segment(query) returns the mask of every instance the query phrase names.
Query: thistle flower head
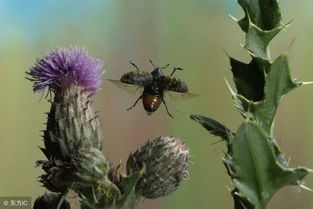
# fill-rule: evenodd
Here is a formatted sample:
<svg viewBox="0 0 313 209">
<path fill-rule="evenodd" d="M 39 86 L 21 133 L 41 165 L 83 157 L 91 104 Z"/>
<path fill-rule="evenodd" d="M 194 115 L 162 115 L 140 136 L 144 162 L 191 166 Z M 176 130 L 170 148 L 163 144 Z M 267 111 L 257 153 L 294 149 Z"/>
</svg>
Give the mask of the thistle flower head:
<svg viewBox="0 0 313 209">
<path fill-rule="evenodd" d="M 92 94 L 94 94 L 99 87 L 100 83 L 101 74 L 102 62 L 98 59 L 91 57 L 86 50 L 87 49 L 76 47 L 72 47 L 68 49 L 59 47 L 53 51 L 42 58 L 37 60 L 35 66 L 30 69 L 27 73 L 30 77 L 28 79 L 34 82 L 33 87 L 33 91 L 43 91 L 47 87 L 54 92 L 58 92 L 65 89 L 73 84 L 81 86 Z"/>
<path fill-rule="evenodd" d="M 181 181 L 189 175 L 187 171 L 190 161 L 190 156 L 189 151 L 184 142 L 180 139 L 172 137 L 160 137 L 150 142 L 149 141 L 134 153 L 129 156 L 127 163 L 127 174 L 140 170 L 145 166 L 145 170 L 142 176 L 139 180 L 136 186 L 136 193 L 147 198 L 152 199 L 168 195 L 177 189 Z"/>
</svg>

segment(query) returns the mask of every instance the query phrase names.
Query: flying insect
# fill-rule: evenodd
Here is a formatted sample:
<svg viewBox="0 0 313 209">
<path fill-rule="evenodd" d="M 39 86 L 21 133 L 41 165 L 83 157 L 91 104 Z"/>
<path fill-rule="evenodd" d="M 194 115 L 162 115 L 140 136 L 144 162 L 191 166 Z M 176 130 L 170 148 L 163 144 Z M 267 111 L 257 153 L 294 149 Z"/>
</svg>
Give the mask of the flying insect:
<svg viewBox="0 0 313 209">
<path fill-rule="evenodd" d="M 171 97 L 187 98 L 191 98 L 198 95 L 188 92 L 188 87 L 186 83 L 180 79 L 173 76 L 177 70 L 182 71 L 183 69 L 179 67 L 174 68 L 170 75 L 164 75 L 162 70 L 167 68 L 170 65 L 168 64 L 162 67 L 155 66 L 153 62 L 149 60 L 154 69 L 152 72 L 140 71 L 137 65 L 130 60 L 130 64 L 137 70 L 131 71 L 126 73 L 121 76 L 120 80 L 115 80 L 107 79 L 112 82 L 118 86 L 124 88 L 125 90 L 136 89 L 143 89 L 143 91 L 139 97 L 132 106 L 127 109 L 127 111 L 130 110 L 136 106 L 138 102 L 142 99 L 144 109 L 145 109 L 148 115 L 150 115 L 157 110 L 162 103 L 163 103 L 166 109 L 168 115 L 173 118 L 172 114 L 169 111 L 165 100 L 163 95 L 167 94 Z"/>
</svg>

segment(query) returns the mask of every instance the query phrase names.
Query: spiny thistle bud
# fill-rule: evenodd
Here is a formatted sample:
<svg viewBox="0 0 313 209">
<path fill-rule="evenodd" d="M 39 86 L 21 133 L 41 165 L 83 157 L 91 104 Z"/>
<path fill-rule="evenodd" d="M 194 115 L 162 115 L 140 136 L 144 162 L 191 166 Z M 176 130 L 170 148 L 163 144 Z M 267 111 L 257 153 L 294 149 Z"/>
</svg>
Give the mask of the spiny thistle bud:
<svg viewBox="0 0 313 209">
<path fill-rule="evenodd" d="M 55 192 L 61 192 L 72 184 L 74 174 L 71 168 L 71 157 L 76 155 L 78 150 L 92 148 L 101 149 L 102 135 L 99 121 L 91 106 L 91 97 L 99 87 L 101 75 L 102 62 L 88 55 L 87 50 L 76 47 L 67 49 L 63 48 L 59 48 L 37 61 L 36 65 L 26 73 L 30 76 L 28 79 L 34 82 L 33 91 L 42 91 L 47 87 L 49 91 L 54 93 L 54 98 L 51 104 L 51 109 L 48 115 L 48 120 L 46 129 L 44 132 L 44 148 L 41 149 L 49 161 L 40 161 L 38 162 L 47 173 L 41 176 L 41 180 L 48 189 Z"/>
<path fill-rule="evenodd" d="M 111 208 L 121 196 L 121 194 L 117 186 L 112 183 L 106 178 L 105 177 L 102 181 L 98 181 L 96 185 L 91 185 L 87 187 L 82 187 L 77 190 L 80 197 L 81 207 L 83 209 L 98 209 Z"/>
<path fill-rule="evenodd" d="M 94 147 L 101 150 L 102 134 L 99 121 L 91 106 L 91 102 L 87 92 L 86 92 L 79 86 L 73 85 L 62 93 L 55 96 L 48 118 L 47 128 L 44 133 L 45 149 L 45 154 L 48 153 L 48 157 L 52 155 L 62 159 L 68 159 L 70 155 L 82 147 Z"/>
<path fill-rule="evenodd" d="M 142 176 L 139 180 L 136 186 L 136 194 L 151 199 L 157 198 L 168 195 L 177 189 L 181 181 L 188 176 L 187 170 L 190 163 L 190 156 L 189 151 L 184 142 L 180 139 L 172 137 L 160 137 L 150 142 L 149 141 L 134 153 L 129 156 L 127 163 L 127 173 L 129 174 L 144 168 L 145 170 Z"/>
<path fill-rule="evenodd" d="M 49 209 L 56 208 L 59 202 L 58 195 L 53 193 L 45 193 L 45 194 L 39 197 L 35 200 L 33 209 Z M 71 208 L 69 203 L 65 200 L 64 200 L 60 208 L 61 209 L 69 209 Z"/>
<path fill-rule="evenodd" d="M 110 181 L 109 176 L 110 165 L 103 155 L 99 149 L 91 148 L 89 149 L 83 149 L 79 150 L 76 154 L 72 156 L 71 164 L 73 169 L 74 174 L 75 182 L 72 187 L 80 196 L 82 205 L 84 205 L 84 208 L 94 208 L 100 206 L 109 206 L 115 202 L 120 196 L 120 192 L 118 188 L 115 184 Z"/>
<path fill-rule="evenodd" d="M 103 155 L 100 150 L 93 148 L 89 148 L 91 149 L 80 150 L 74 155 L 73 155 L 71 164 L 72 164 L 76 181 L 82 184 L 86 184 L 89 185 L 93 183 L 97 183 L 100 179 L 102 179 L 106 176 L 108 176 L 109 169 L 109 164 L 108 162 Z"/>
</svg>

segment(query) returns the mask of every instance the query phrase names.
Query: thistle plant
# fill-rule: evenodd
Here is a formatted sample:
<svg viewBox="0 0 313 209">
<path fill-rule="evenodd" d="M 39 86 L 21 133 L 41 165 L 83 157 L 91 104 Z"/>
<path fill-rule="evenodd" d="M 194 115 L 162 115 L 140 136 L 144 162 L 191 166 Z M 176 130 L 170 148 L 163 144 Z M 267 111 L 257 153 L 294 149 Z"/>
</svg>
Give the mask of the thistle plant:
<svg viewBox="0 0 313 209">
<path fill-rule="evenodd" d="M 45 173 L 38 178 L 41 183 L 51 193 L 46 193 L 35 201 L 34 208 L 66 209 L 71 207 L 66 200 L 66 196 L 70 190 L 76 192 L 79 198 L 81 209 L 128 208 L 135 208 L 137 202 L 141 197 L 150 198 L 157 198 L 168 195 L 175 191 L 180 183 L 187 175 L 187 169 L 190 161 L 189 150 L 181 139 L 170 137 L 160 137 L 147 143 L 134 153 L 130 155 L 127 164 L 127 174 L 121 174 L 118 170 L 118 166 L 113 166 L 101 153 L 103 137 L 99 120 L 91 105 L 93 96 L 100 87 L 102 73 L 102 62 L 98 59 L 91 57 L 86 50 L 78 47 L 58 48 L 37 61 L 35 65 L 27 72 L 29 80 L 33 82 L 33 92 L 42 92 L 48 88 L 48 98 L 51 106 L 43 136 L 44 145 L 41 149 L 47 159 L 37 161 L 37 166 L 41 166 Z"/>
<path fill-rule="evenodd" d="M 301 182 L 304 177 L 311 171 L 307 168 L 302 167 L 294 168 L 290 168 L 287 161 L 275 140 L 274 133 L 274 123 L 275 115 L 280 101 L 284 95 L 295 89 L 308 83 L 299 81 L 291 78 L 286 52 L 281 55 L 272 62 L 269 51 L 269 43 L 281 30 L 285 29 L 288 25 L 282 23 L 279 5 L 276 0 L 238 0 L 239 5 L 243 8 L 245 14 L 244 18 L 236 21 L 239 25 L 245 34 L 246 40 L 244 47 L 251 57 L 251 61 L 247 64 L 229 56 L 233 78 L 237 91 L 233 91 L 228 83 L 227 84 L 230 90 L 234 104 L 244 118 L 244 122 L 240 125 L 236 133 L 233 132 L 220 123 L 208 117 L 197 115 L 191 115 L 192 119 L 198 122 L 212 134 L 221 137 L 227 146 L 227 152 L 222 160 L 225 166 L 228 174 L 231 177 L 234 188 L 231 192 L 234 200 L 234 209 L 264 209 L 276 191 L 287 185 L 292 185 L 304 187 Z"/>
</svg>

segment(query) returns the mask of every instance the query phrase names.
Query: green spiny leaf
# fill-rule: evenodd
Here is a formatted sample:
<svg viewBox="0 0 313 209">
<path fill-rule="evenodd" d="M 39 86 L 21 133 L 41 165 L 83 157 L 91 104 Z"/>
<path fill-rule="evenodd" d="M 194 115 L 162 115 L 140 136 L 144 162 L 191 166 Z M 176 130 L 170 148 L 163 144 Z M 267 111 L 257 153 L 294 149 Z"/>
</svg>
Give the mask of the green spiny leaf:
<svg viewBox="0 0 313 209">
<path fill-rule="evenodd" d="M 231 194 L 232 194 L 234 202 L 234 208 L 237 209 L 255 209 L 254 205 L 246 199 L 244 198 L 240 198 L 242 197 L 238 196 L 238 192 L 237 189 L 234 189 Z"/>
<path fill-rule="evenodd" d="M 204 116 L 198 115 L 190 115 L 190 118 L 193 120 L 198 122 L 199 123 L 212 134 L 220 137 L 227 142 L 230 142 L 230 138 L 233 137 L 234 133 L 233 133 L 227 128 L 223 125 L 215 120 Z"/>
<path fill-rule="evenodd" d="M 130 175 L 123 177 L 122 178 L 121 183 L 121 187 L 123 190 L 123 194 L 121 198 L 117 201 L 118 208 L 132 209 L 135 208 L 136 203 L 136 199 L 135 188 L 138 181 L 142 175 L 144 171 L 144 168 L 140 170 L 132 173 Z"/>
<path fill-rule="evenodd" d="M 259 28 L 255 25 L 249 21 L 249 25 L 246 36 L 246 43 L 245 48 L 252 54 L 256 57 L 261 58 L 265 60 L 270 60 L 269 48 L 268 47 L 269 43 L 283 28 L 283 26 L 278 26 L 270 30 L 265 31 Z"/>
<path fill-rule="evenodd" d="M 226 80 L 226 83 L 232 95 L 234 106 L 237 108 L 244 118 L 246 118 L 248 114 L 246 113 L 250 113 L 251 106 L 253 102 L 247 99 L 243 96 L 234 92 L 232 88 L 230 86 L 228 82 Z"/>
<path fill-rule="evenodd" d="M 282 187 L 288 185 L 297 185 L 300 180 L 309 173 L 309 170 L 305 168 L 298 168 L 296 169 L 283 167 L 277 162 L 275 152 L 270 141 L 270 137 L 261 129 L 257 123 L 251 121 L 247 121 L 241 125 L 233 141 L 233 149 L 232 162 L 234 174 L 233 179 L 234 186 L 238 190 L 237 195 L 241 198 L 246 199 L 254 205 L 256 209 L 264 209 L 267 204 L 275 192 Z"/>
<path fill-rule="evenodd" d="M 271 67 L 269 74 L 266 76 L 265 87 L 265 99 L 258 103 L 256 103 L 253 111 L 256 119 L 261 125 L 267 133 L 270 133 L 275 114 L 279 103 L 282 97 L 290 91 L 302 84 L 300 82 L 296 82 L 292 80 L 290 75 L 287 57 L 287 55 L 283 54 L 275 60 Z"/>
<path fill-rule="evenodd" d="M 249 27 L 249 17 L 251 21 L 251 22 L 255 24 L 255 25 L 263 30 L 271 30 L 280 25 L 281 25 L 281 14 L 279 6 L 277 0 L 238 0 L 238 2 L 244 11 L 246 16 L 242 19 L 238 21 L 238 23 L 244 32 L 247 32 Z"/>
<path fill-rule="evenodd" d="M 290 75 L 287 57 L 286 54 L 283 54 L 274 61 L 270 68 L 268 73 L 265 78 L 264 94 L 264 99 L 258 102 L 249 101 L 243 94 L 237 94 L 229 87 L 231 91 L 233 98 L 234 103 L 241 113 L 246 117 L 248 111 L 255 119 L 256 119 L 268 134 L 270 134 L 274 118 L 280 101 L 285 94 L 297 87 L 302 85 L 302 83 L 292 80 Z M 242 85 L 241 83 L 237 85 Z"/>
<path fill-rule="evenodd" d="M 229 57 L 231 66 L 231 70 L 233 74 L 234 80 L 237 90 L 238 94 L 239 94 L 245 97 L 249 100 L 256 101 L 263 99 L 264 95 L 264 73 L 263 69 L 260 69 L 258 64 L 256 60 L 254 58 L 249 64 L 243 63 L 231 57 Z"/>
<path fill-rule="evenodd" d="M 275 192 L 284 186 L 289 185 L 299 185 L 301 180 L 311 171 L 306 168 L 290 168 L 273 136 L 272 129 L 274 119 L 279 103 L 283 96 L 293 89 L 304 84 L 291 79 L 287 58 L 286 54 L 281 55 L 272 64 L 269 51 L 269 42 L 287 25 L 282 25 L 281 20 L 281 14 L 277 0 L 238 0 L 238 2 L 245 12 L 245 17 L 237 22 L 245 33 L 246 31 L 246 41 L 245 46 L 252 58 L 249 64 L 246 64 L 229 57 L 237 93 L 235 93 L 227 82 L 233 98 L 234 104 L 246 120 L 240 127 L 237 133 L 232 135 L 233 139 L 228 141 L 224 139 L 227 145 L 228 150 L 223 159 L 227 172 L 231 177 L 235 187 L 232 193 L 235 205 L 235 209 L 264 209 Z M 196 118 L 192 118 L 203 125 L 212 134 L 224 137 L 225 132 L 216 121 L 204 117 Z"/>
</svg>

